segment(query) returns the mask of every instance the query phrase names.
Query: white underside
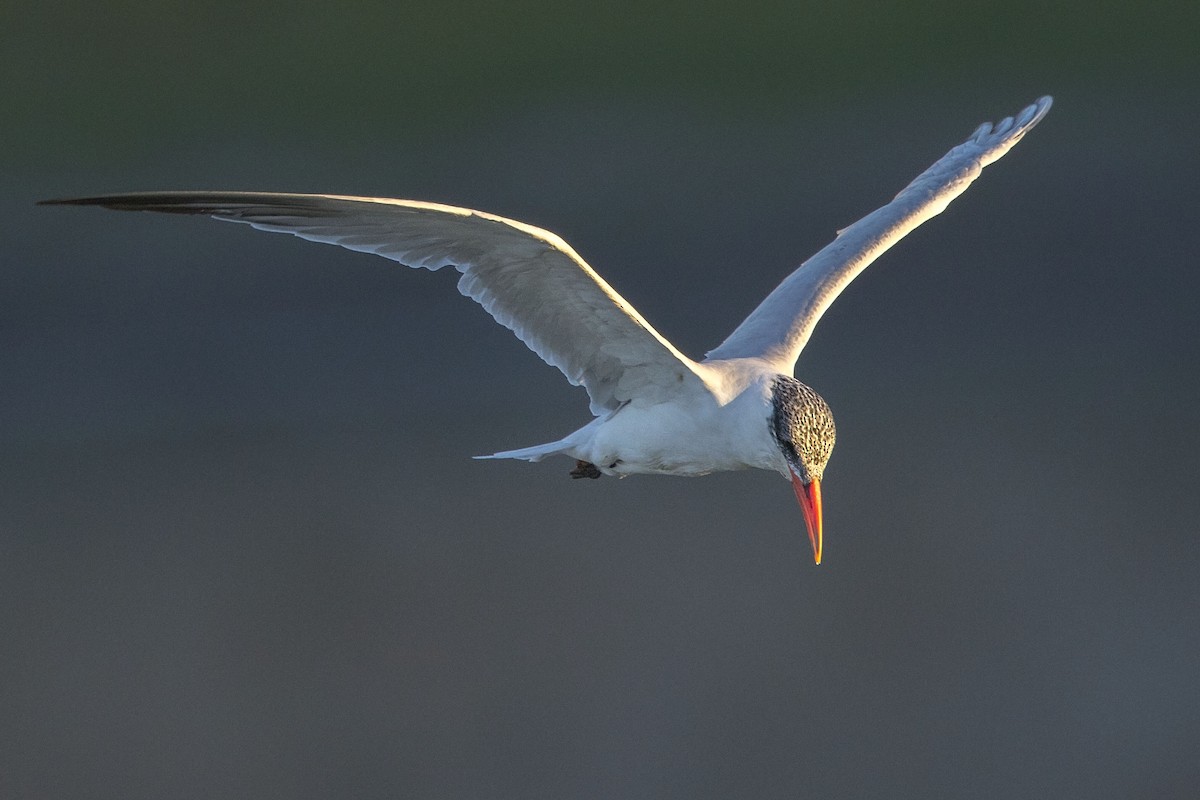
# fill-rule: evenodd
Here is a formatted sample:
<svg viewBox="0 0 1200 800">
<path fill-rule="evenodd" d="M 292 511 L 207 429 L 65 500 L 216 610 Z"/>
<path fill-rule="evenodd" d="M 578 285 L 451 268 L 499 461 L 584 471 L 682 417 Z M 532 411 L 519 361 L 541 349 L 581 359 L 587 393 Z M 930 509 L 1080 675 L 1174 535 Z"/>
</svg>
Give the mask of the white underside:
<svg viewBox="0 0 1200 800">
<path fill-rule="evenodd" d="M 615 411 L 598 418 L 558 441 L 502 452 L 478 458 L 538 461 L 550 455 L 563 455 L 595 465 L 604 475 L 659 474 L 698 476 L 714 472 L 754 468 L 769 469 L 787 475 L 787 466 L 771 433 L 771 382 L 774 376 L 749 359 L 704 364 L 707 392 L 684 392 L 668 401 L 653 403 L 630 402 Z"/>
</svg>

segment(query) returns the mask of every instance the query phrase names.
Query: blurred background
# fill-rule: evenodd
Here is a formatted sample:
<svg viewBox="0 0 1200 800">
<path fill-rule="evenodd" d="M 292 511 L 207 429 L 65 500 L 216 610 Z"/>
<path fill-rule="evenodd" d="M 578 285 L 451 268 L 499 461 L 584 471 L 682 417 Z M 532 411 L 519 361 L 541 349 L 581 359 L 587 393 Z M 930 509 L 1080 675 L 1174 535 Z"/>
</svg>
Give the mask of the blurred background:
<svg viewBox="0 0 1200 800">
<path fill-rule="evenodd" d="M 0 5 L 0 209 L 0 798 L 399 798 L 1192 797 L 1200 780 L 1200 544 L 1197 540 L 1198 338 L 1200 6 L 1194 3 L 869 3 L 241 2 L 14 2 Z M 385 260 L 203 220 L 33 206 L 41 198 L 153 189 L 249 189 L 401 196 L 485 209 L 559 232 L 666 336 L 695 357 L 716 345 L 787 272 L 973 131 L 1048 92 L 1056 97 L 1049 117 L 951 207 L 871 266 L 825 317 L 796 369 L 834 408 L 840 439 L 825 479 L 826 562 L 815 568 L 791 487 L 772 473 L 571 482 L 568 462 L 472 462 L 470 456 L 554 439 L 588 419 L 586 398 L 454 290 L 455 275 L 407 271 Z"/>
</svg>

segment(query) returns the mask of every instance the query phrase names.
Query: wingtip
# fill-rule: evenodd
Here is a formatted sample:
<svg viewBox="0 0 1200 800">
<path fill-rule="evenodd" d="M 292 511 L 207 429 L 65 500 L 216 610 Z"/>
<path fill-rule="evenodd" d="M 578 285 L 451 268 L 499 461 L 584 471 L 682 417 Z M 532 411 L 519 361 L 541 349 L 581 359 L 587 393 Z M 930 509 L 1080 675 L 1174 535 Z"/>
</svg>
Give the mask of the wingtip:
<svg viewBox="0 0 1200 800">
<path fill-rule="evenodd" d="M 1016 116 L 1005 117 L 996 123 L 986 122 L 981 124 L 967 140 L 986 147 L 990 146 L 1003 145 L 1004 151 L 1018 141 L 1047 114 L 1053 103 L 1052 95 L 1044 95 L 1031 104 L 1022 109 Z"/>
<path fill-rule="evenodd" d="M 217 208 L 212 204 L 218 201 L 230 201 L 237 198 L 239 193 L 225 193 L 190 191 L 152 191 L 150 192 L 135 192 L 83 197 L 59 198 L 37 201 L 36 205 L 55 206 L 89 206 L 128 211 L 151 211 L 167 213 L 192 214 L 210 213 Z"/>
<path fill-rule="evenodd" d="M 137 195 L 111 195 L 87 197 L 55 198 L 36 201 L 36 205 L 43 206 L 96 206 L 115 207 L 121 204 L 124 200 L 138 196 Z"/>
<path fill-rule="evenodd" d="M 1053 104 L 1053 97 L 1049 95 L 1044 95 L 1038 99 L 1024 110 L 1020 115 L 1017 122 L 1017 127 L 1026 128 L 1035 124 L 1047 114 Z"/>
</svg>

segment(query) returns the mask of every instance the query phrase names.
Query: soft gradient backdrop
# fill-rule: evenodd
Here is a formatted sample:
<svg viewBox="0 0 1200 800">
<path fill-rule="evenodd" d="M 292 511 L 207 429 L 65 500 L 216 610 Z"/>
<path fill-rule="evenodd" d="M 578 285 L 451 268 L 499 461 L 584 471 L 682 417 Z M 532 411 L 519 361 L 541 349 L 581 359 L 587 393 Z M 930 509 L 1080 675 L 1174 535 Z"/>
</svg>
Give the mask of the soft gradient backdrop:
<svg viewBox="0 0 1200 800">
<path fill-rule="evenodd" d="M 176 798 L 1192 798 L 1200 781 L 1200 548 L 1198 540 L 1200 156 L 1200 4 L 1110 2 L 696 3 L 15 1 L 0 7 L 0 699 L 0 798 Z M 682 350 L 696 356 L 715 344 L 792 268 L 987 120 L 1012 113 L 1045 92 L 1057 98 L 1047 119 L 949 209 L 873 265 L 825 316 L 797 370 L 835 409 L 840 439 L 826 477 L 826 561 L 815 568 L 790 486 L 770 473 L 571 482 L 568 462 L 479 463 L 468 456 L 557 438 L 587 419 L 586 399 L 453 289 L 454 275 L 406 271 L 384 260 L 210 221 L 33 206 L 38 198 L 149 189 L 249 189 L 393 195 L 483 208 L 558 231 Z"/>
</svg>

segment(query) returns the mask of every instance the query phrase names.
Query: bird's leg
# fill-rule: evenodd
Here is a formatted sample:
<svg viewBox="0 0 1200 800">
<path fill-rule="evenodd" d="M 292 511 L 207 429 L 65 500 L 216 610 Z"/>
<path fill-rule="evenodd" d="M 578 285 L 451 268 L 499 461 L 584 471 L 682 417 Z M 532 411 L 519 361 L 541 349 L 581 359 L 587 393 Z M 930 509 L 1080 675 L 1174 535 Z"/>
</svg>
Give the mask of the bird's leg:
<svg viewBox="0 0 1200 800">
<path fill-rule="evenodd" d="M 570 475 L 572 479 L 579 479 L 584 478 L 597 479 L 601 477 L 601 471 L 593 464 L 589 462 L 577 459 L 576 468 L 570 471 Z"/>
</svg>

